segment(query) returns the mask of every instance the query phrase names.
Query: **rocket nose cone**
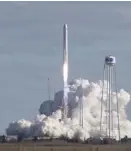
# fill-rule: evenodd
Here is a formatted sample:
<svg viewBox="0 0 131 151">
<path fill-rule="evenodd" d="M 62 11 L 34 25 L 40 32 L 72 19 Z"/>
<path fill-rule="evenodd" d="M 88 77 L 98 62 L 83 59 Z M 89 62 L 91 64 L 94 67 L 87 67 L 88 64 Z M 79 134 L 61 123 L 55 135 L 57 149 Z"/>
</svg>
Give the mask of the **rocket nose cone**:
<svg viewBox="0 0 131 151">
<path fill-rule="evenodd" d="M 68 28 L 67 24 L 64 24 L 64 28 Z"/>
</svg>

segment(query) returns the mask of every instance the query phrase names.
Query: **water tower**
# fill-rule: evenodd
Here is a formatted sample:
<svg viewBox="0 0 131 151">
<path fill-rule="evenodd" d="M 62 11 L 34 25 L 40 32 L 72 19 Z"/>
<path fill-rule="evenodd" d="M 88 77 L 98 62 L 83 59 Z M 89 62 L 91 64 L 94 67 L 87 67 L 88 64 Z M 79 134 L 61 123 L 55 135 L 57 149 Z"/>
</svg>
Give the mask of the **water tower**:
<svg viewBox="0 0 131 151">
<path fill-rule="evenodd" d="M 105 57 L 104 65 L 103 76 L 102 96 L 101 101 L 101 111 L 100 128 L 100 133 L 103 137 L 111 139 L 113 138 L 117 139 L 116 138 L 120 140 L 120 131 L 119 114 L 119 107 L 117 95 L 116 77 L 116 59 L 115 57 L 110 55 Z"/>
</svg>

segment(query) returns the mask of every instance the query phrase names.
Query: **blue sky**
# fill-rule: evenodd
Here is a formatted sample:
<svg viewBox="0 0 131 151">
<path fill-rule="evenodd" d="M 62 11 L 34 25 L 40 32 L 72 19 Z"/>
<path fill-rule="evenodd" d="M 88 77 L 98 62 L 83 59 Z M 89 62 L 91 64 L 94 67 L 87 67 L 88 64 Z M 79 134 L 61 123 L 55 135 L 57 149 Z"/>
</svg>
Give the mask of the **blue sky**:
<svg viewBox="0 0 131 151">
<path fill-rule="evenodd" d="M 131 59 L 130 60 L 131 52 L 131 2 L 0 2 L 0 99 L 1 103 L 0 108 L 0 118 L 1 122 L 0 127 L 0 133 L 4 132 L 4 130 L 12 120 L 17 120 L 22 118 L 31 119 L 38 113 L 38 110 L 41 103 L 48 98 L 47 87 L 47 78 L 50 77 L 52 89 L 52 99 L 53 97 L 54 89 L 57 91 L 62 88 L 62 27 L 64 23 L 68 23 L 69 35 L 69 79 L 82 77 L 91 81 L 96 81 L 102 79 L 102 73 L 105 54 L 106 55 L 112 54 L 116 56 L 117 62 L 116 66 L 117 68 L 117 84 L 119 89 L 123 88 L 131 93 L 131 86 L 130 81 L 131 73 L 130 69 Z M 130 120 L 131 118 L 130 113 L 128 113 Z M 129 111 L 131 106 L 127 107 Z"/>
</svg>

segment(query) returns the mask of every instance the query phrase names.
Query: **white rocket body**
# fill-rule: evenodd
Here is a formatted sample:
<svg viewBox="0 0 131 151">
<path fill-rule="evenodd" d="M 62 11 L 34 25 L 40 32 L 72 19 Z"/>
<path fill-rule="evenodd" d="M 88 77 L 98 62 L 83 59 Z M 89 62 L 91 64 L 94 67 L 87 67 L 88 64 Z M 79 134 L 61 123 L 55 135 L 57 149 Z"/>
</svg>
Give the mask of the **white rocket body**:
<svg viewBox="0 0 131 151">
<path fill-rule="evenodd" d="M 63 29 L 63 78 L 64 86 L 63 101 L 63 117 L 65 118 L 67 117 L 68 107 L 67 109 L 68 103 L 68 29 L 67 24 L 64 24 Z"/>
<path fill-rule="evenodd" d="M 64 82 L 67 82 L 68 78 L 68 29 L 67 24 L 64 24 L 63 31 L 63 76 L 64 80 L 63 78 Z"/>
</svg>

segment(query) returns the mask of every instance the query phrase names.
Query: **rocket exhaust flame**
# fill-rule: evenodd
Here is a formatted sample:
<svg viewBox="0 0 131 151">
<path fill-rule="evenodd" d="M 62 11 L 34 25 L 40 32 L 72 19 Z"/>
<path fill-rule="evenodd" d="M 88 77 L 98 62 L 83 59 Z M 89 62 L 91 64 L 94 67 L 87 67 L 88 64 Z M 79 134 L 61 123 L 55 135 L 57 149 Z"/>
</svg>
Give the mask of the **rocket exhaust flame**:
<svg viewBox="0 0 131 151">
<path fill-rule="evenodd" d="M 63 79 L 64 83 L 67 83 L 68 75 L 68 67 L 67 63 L 64 63 L 63 66 Z"/>
</svg>

